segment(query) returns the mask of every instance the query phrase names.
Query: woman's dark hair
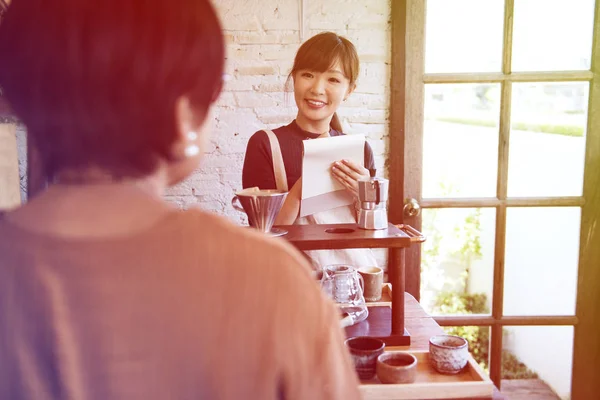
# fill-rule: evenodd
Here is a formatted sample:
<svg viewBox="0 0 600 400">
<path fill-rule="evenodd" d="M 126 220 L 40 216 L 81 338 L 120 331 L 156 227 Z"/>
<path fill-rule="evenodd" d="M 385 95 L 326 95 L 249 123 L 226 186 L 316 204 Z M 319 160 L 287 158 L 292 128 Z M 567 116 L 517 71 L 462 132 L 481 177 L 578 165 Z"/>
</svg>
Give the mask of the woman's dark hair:
<svg viewBox="0 0 600 400">
<path fill-rule="evenodd" d="M 32 140 L 39 151 L 48 178 L 63 169 L 78 169 L 94 166 L 103 168 L 118 176 L 142 177 L 154 171 L 159 159 L 171 159 L 170 150 L 176 138 L 175 105 L 178 98 L 186 95 L 200 115 L 204 115 L 221 90 L 224 64 L 224 39 L 216 13 L 208 0 L 104 0 L 100 1 L 74 0 L 15 0 L 5 15 L 0 28 L 0 85 L 18 117 L 25 123 Z"/>
<path fill-rule="evenodd" d="M 330 69 L 336 62 L 340 62 L 344 75 L 349 81 L 351 86 L 355 85 L 359 74 L 359 58 L 356 50 L 353 44 L 347 39 L 332 32 L 322 32 L 310 38 L 300 46 L 295 57 L 293 67 L 287 79 L 293 78 L 298 70 L 310 70 L 320 72 L 324 72 Z M 341 132 L 342 128 L 337 113 L 334 113 L 331 123 L 331 127 L 336 130 Z"/>
</svg>

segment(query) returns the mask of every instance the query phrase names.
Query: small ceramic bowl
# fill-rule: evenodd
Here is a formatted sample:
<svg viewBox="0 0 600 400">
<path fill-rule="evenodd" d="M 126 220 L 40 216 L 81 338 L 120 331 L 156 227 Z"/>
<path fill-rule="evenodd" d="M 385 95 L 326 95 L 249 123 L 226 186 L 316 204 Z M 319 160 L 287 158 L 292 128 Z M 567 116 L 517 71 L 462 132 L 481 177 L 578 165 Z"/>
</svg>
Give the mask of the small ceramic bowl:
<svg viewBox="0 0 600 400">
<path fill-rule="evenodd" d="M 384 352 L 385 343 L 381 340 L 371 337 L 364 336 L 362 337 L 355 337 L 347 339 L 345 342 L 355 366 L 358 375 L 361 380 L 365 380 L 373 378 L 375 376 L 377 357 Z"/>
<path fill-rule="evenodd" d="M 455 374 L 461 371 L 467 363 L 469 356 L 467 340 L 459 336 L 447 335 L 438 335 L 430 338 L 429 343 L 429 355 L 432 366 L 439 372 L 443 374 Z"/>
<path fill-rule="evenodd" d="M 376 370 L 377 376 L 382 383 L 396 384 L 401 383 L 411 383 L 415 381 L 416 375 L 417 360 L 415 356 L 406 352 L 386 352 L 378 356 Z"/>
</svg>

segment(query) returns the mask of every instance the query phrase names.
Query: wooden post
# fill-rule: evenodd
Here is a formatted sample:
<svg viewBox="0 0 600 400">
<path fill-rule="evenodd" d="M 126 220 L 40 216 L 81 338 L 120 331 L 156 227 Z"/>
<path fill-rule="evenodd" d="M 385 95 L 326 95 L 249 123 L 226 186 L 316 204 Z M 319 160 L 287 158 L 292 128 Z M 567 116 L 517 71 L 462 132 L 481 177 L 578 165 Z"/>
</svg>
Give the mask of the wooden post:
<svg viewBox="0 0 600 400">
<path fill-rule="evenodd" d="M 404 248 L 391 248 L 389 251 L 389 267 L 390 281 L 392 285 L 392 322 L 391 335 L 404 335 L 405 312 L 404 308 L 405 278 L 405 271 Z"/>
<path fill-rule="evenodd" d="M 590 88 L 589 109 L 583 195 L 586 204 L 582 207 L 581 220 L 580 247 L 576 313 L 578 322 L 574 330 L 573 368 L 572 376 L 571 399 L 576 400 L 598 398 L 600 391 L 600 380 L 597 375 L 600 368 L 600 342 L 599 338 L 600 324 L 600 270 L 599 266 L 600 250 L 598 244 L 600 237 L 600 116 L 599 108 L 600 102 L 600 3 L 596 1 L 593 48 L 592 53 L 592 71 L 594 75 Z"/>
<path fill-rule="evenodd" d="M 13 208 L 21 204 L 17 146 L 16 135 L 16 128 L 15 124 L 9 123 L 0 123 L 0 209 L 8 209 Z"/>
</svg>

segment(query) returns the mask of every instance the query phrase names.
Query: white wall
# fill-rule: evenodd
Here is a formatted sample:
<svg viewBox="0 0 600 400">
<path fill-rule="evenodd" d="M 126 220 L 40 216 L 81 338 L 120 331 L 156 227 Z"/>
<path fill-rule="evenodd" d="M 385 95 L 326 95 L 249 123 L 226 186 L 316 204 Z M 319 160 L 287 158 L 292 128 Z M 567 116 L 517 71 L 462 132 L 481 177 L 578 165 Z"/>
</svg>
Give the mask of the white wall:
<svg viewBox="0 0 600 400">
<path fill-rule="evenodd" d="M 573 348 L 573 327 L 569 326 L 520 326 L 518 327 L 508 327 L 504 336 L 504 348 L 509 350 L 531 369 L 537 373 L 563 400 L 570 397 Z"/>
</svg>

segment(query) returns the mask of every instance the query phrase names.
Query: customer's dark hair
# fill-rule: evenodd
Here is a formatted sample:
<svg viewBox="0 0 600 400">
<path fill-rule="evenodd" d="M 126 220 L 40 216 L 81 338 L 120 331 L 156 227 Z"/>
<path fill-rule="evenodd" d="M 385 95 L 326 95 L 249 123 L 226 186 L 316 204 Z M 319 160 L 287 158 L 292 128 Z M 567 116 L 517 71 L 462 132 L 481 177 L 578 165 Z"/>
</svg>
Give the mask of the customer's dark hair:
<svg viewBox="0 0 600 400">
<path fill-rule="evenodd" d="M 208 0 L 16 0 L 11 5 L 0 27 L 0 84 L 18 117 L 24 122 L 41 156 L 48 177 L 65 168 L 74 169 L 98 165 L 118 176 L 143 176 L 153 172 L 160 158 L 169 159 L 171 147 L 176 138 L 175 103 L 183 95 L 188 96 L 198 113 L 205 113 L 221 91 L 224 62 L 224 40 L 216 13 Z"/>
</svg>

